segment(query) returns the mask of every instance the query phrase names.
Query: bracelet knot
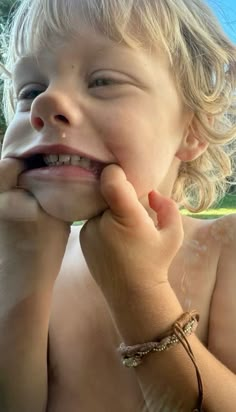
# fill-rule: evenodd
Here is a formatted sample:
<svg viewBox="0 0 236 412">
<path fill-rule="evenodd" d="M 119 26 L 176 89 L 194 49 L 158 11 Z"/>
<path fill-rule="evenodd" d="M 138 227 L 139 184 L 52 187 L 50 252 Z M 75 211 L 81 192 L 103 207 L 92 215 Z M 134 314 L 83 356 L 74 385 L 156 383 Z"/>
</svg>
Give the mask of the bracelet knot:
<svg viewBox="0 0 236 412">
<path fill-rule="evenodd" d="M 200 372 L 193 353 L 190 345 L 187 339 L 188 336 L 195 332 L 200 318 L 198 313 L 195 309 L 190 312 L 186 312 L 181 315 L 167 332 L 159 336 L 157 340 L 141 344 L 130 346 L 126 346 L 123 342 L 118 349 L 121 356 L 123 365 L 129 368 L 139 366 L 143 361 L 144 357 L 152 352 L 162 352 L 169 349 L 176 344 L 181 343 L 194 365 L 196 371 L 199 393 L 198 405 L 193 412 L 198 412 L 202 411 L 203 397 L 203 386 Z"/>
</svg>

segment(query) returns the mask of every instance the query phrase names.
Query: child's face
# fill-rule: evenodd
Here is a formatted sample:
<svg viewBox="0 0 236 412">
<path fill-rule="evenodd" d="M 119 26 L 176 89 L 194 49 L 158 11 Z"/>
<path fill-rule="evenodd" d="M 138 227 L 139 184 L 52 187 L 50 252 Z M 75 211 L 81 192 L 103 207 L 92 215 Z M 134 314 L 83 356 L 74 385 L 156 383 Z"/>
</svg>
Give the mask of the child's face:
<svg viewBox="0 0 236 412">
<path fill-rule="evenodd" d="M 189 121 L 179 97 L 169 68 L 167 58 L 160 52 L 151 53 L 130 49 L 84 27 L 77 38 L 55 43 L 53 52 L 43 49 L 36 59 L 31 58 L 21 59 L 17 65 L 14 74 L 14 88 L 19 96 L 15 116 L 6 133 L 3 148 L 2 157 L 20 157 L 30 150 L 35 150 L 40 145 L 53 145 L 62 144 L 109 164 L 116 163 L 123 169 L 128 179 L 133 185 L 142 203 L 147 207 L 147 193 L 154 189 L 159 189 L 163 194 L 170 195 L 179 165 L 178 152 Z M 51 168 L 47 168 L 47 177 L 42 180 L 38 169 L 21 176 L 20 183 L 35 195 L 41 205 L 48 213 L 67 221 L 86 219 L 99 213 L 106 208 L 99 190 L 99 179 L 92 174 L 85 176 L 79 173 L 65 177 L 62 172 L 56 180 Z"/>
</svg>

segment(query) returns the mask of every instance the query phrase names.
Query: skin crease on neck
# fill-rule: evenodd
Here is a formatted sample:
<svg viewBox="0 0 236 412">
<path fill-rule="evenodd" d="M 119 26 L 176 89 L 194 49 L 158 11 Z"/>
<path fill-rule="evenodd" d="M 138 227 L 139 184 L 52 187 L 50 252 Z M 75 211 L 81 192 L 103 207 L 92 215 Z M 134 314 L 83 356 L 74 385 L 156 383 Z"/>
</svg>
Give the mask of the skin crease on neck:
<svg viewBox="0 0 236 412">
<path fill-rule="evenodd" d="M 18 99 L 14 118 L 6 133 L 1 157 L 16 156 L 40 144 L 64 143 L 108 163 L 117 163 L 124 171 L 127 178 L 133 185 L 140 200 L 153 218 L 153 213 L 148 206 L 147 194 L 155 188 L 166 196 L 170 196 L 178 171 L 182 159 L 192 156 L 192 145 L 198 145 L 189 138 L 189 127 L 193 116 L 183 105 L 177 90 L 167 57 L 160 51 L 150 52 L 143 50 L 135 50 L 116 43 L 98 33 L 95 33 L 87 27 L 83 27 L 76 39 L 64 39 L 59 46 L 57 41 L 54 51 L 44 50 L 37 55 L 37 60 L 29 57 L 21 59 L 16 65 L 14 73 L 14 84 L 16 95 L 27 89 L 37 91 L 34 99 Z M 32 192 L 46 212 L 65 221 L 85 220 L 101 212 L 107 207 L 100 194 L 98 180 L 89 183 L 77 182 L 43 183 L 36 179 L 24 176 L 19 183 Z M 67 119 L 66 123 L 56 119 L 57 113 Z M 108 79 L 102 85 L 95 83 L 100 79 Z M 199 146 L 199 151 L 204 150 Z"/>
</svg>

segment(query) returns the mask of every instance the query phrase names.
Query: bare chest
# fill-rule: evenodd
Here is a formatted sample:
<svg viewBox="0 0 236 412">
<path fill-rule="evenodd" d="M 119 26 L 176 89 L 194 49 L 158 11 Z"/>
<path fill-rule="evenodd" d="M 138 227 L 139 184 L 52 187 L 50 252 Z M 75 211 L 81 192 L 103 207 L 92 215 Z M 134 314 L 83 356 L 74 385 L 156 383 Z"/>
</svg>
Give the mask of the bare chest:
<svg viewBox="0 0 236 412">
<path fill-rule="evenodd" d="M 70 252 L 68 260 L 66 256 L 62 271 L 55 286 L 49 333 L 49 393 L 48 412 L 75 412 L 79 411 L 88 412 L 94 411 L 99 412 L 139 412 L 144 411 L 143 398 L 134 371 L 127 369 L 122 366 L 116 350 L 122 339 L 112 320 L 107 304 L 84 264 L 83 271 L 83 277 L 79 276 L 81 265 L 78 259 L 73 260 Z M 213 254 L 209 243 L 193 240 L 186 243 L 171 265 L 169 273 L 169 280 L 184 310 L 195 309 L 199 311 L 201 320 L 197 332 L 199 339 L 207 346 L 210 305 L 215 282 L 215 275 L 217 267 L 217 253 Z"/>
</svg>

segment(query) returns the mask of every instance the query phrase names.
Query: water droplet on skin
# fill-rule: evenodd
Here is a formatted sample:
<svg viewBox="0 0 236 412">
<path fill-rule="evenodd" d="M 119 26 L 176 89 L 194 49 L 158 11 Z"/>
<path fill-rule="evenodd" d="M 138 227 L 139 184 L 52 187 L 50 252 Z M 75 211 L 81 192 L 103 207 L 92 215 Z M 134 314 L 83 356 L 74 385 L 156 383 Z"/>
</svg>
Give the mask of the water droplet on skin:
<svg viewBox="0 0 236 412">
<path fill-rule="evenodd" d="M 196 252 L 196 256 L 200 256 L 200 254 L 205 253 L 207 250 L 207 246 L 203 244 L 199 244 L 201 243 L 197 240 L 191 240 L 189 243 L 190 248 L 191 248 Z"/>
<path fill-rule="evenodd" d="M 205 255 L 208 249 L 206 245 L 207 244 L 199 244 L 201 243 L 197 240 L 194 239 L 189 241 L 186 244 L 186 252 L 185 254 L 186 258 L 186 262 L 187 264 L 192 266 L 193 265 L 199 264 L 199 260 Z"/>
</svg>

